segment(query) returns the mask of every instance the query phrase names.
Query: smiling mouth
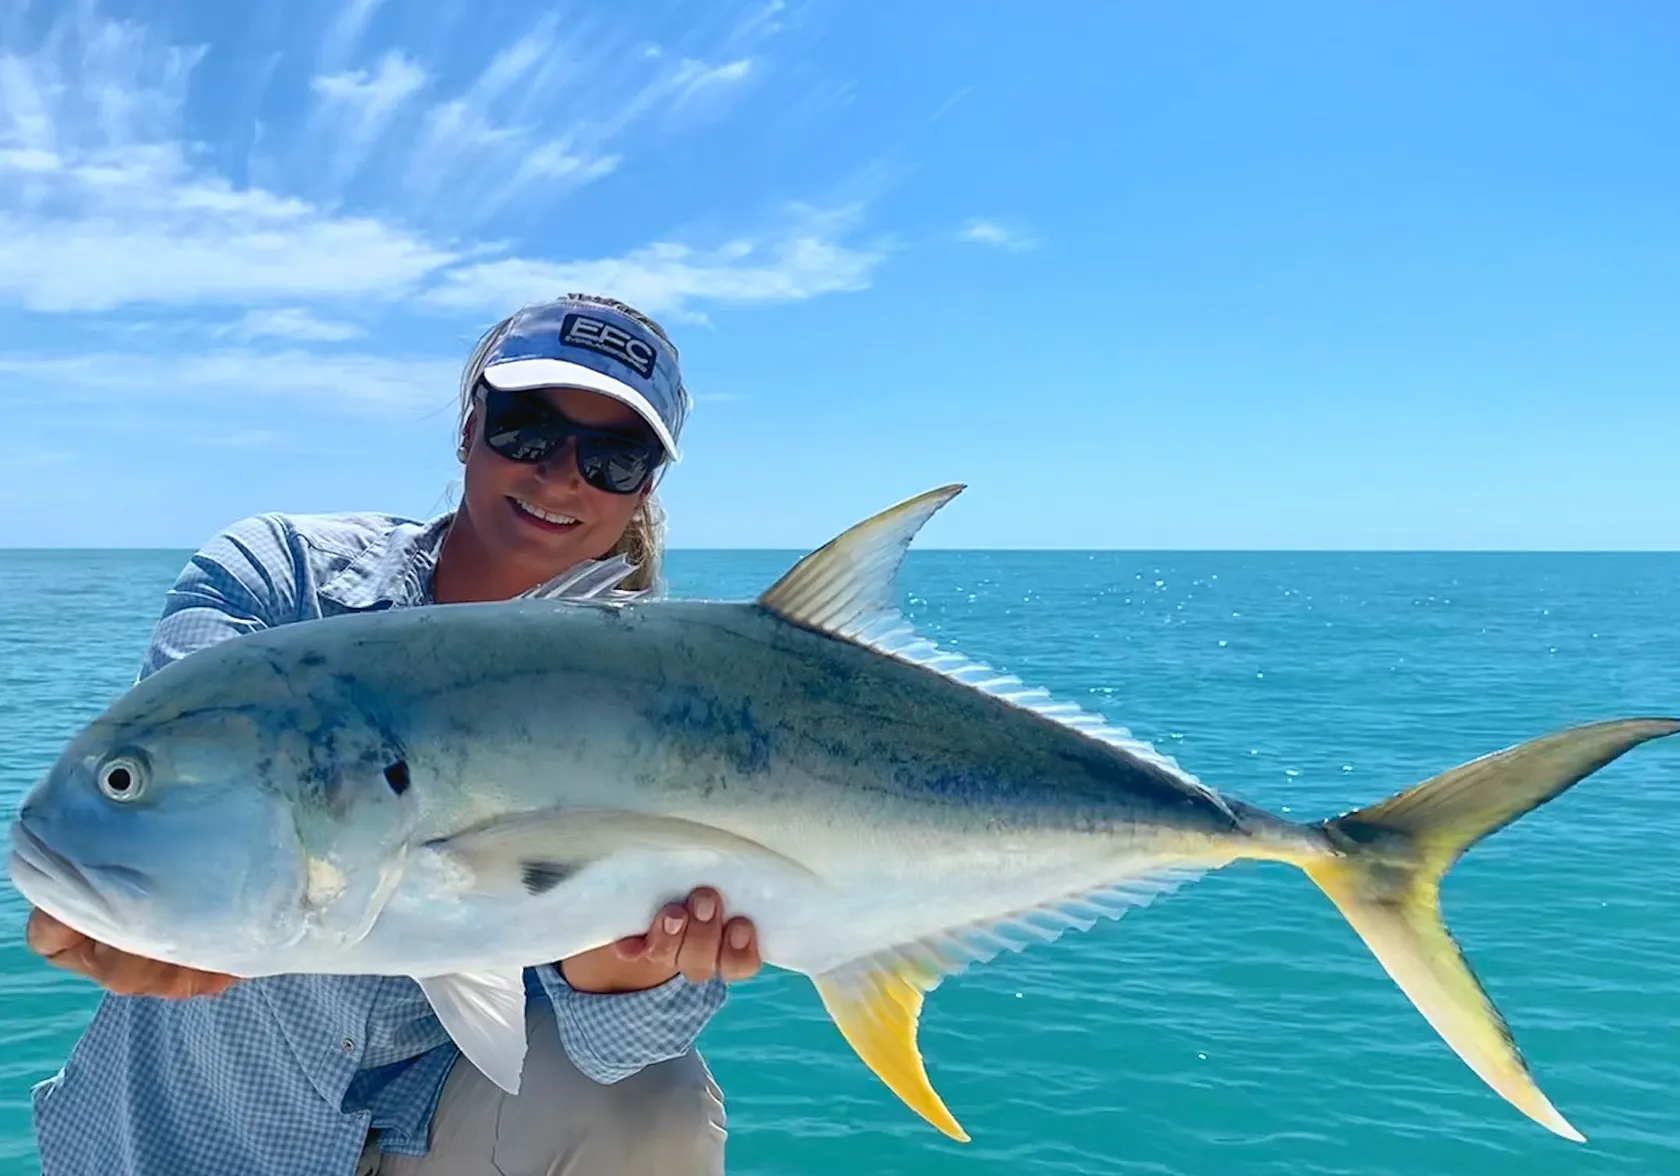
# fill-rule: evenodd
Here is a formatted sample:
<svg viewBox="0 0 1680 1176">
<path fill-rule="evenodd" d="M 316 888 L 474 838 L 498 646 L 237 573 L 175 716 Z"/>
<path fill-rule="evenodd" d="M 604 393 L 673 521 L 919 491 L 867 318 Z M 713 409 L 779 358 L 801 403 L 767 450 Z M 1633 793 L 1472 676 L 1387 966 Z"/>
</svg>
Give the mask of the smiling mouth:
<svg viewBox="0 0 1680 1176">
<path fill-rule="evenodd" d="M 509 501 L 513 503 L 517 513 L 529 522 L 551 532 L 566 532 L 578 526 L 581 522 L 573 516 L 544 510 L 522 499 L 510 497 Z"/>
</svg>

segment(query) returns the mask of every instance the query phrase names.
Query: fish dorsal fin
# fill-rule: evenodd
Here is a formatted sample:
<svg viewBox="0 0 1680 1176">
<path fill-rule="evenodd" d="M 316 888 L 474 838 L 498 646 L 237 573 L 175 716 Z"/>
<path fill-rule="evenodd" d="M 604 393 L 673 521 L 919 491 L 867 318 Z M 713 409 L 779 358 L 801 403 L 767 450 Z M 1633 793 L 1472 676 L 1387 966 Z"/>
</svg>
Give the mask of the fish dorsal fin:
<svg viewBox="0 0 1680 1176">
<path fill-rule="evenodd" d="M 619 602 L 637 599 L 646 594 L 646 590 L 616 590 L 616 586 L 636 571 L 639 565 L 621 553 L 609 559 L 581 561 L 551 579 L 520 594 L 516 599 L 539 599 L 597 600 Z"/>
<path fill-rule="evenodd" d="M 869 622 L 885 613 L 895 613 L 894 600 L 898 572 L 911 541 L 928 519 L 966 487 L 957 484 L 930 491 L 906 500 L 852 527 L 801 560 L 758 598 L 759 604 L 787 621 L 837 636 L 856 639 Z"/>
<path fill-rule="evenodd" d="M 1224 800 L 1171 759 L 1102 716 L 1069 703 L 1055 701 L 1044 688 L 1027 688 L 1021 680 L 956 652 L 942 651 L 912 628 L 894 602 L 896 577 L 910 541 L 931 516 L 965 488 L 959 484 L 926 492 L 863 521 L 804 558 L 759 597 L 758 604 L 782 618 L 931 671 L 984 692 L 1117 749 L 1133 759 L 1163 768 L 1183 785 L 1230 813 Z"/>
</svg>

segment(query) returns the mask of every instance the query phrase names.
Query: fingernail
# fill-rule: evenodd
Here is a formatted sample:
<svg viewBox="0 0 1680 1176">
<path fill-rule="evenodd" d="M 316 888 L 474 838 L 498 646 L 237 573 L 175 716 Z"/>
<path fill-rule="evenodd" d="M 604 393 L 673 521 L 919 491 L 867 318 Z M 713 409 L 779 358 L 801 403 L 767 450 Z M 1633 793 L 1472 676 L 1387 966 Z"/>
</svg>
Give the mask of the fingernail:
<svg viewBox="0 0 1680 1176">
<path fill-rule="evenodd" d="M 743 949 L 747 946 L 750 936 L 749 928 L 742 924 L 735 924 L 729 929 L 727 937 L 729 945 L 736 949 Z"/>
<path fill-rule="evenodd" d="M 672 915 L 666 915 L 663 920 L 663 926 L 666 933 L 674 935 L 681 931 L 683 924 L 683 920 L 680 916 Z"/>
<path fill-rule="evenodd" d="M 696 918 L 702 922 L 709 922 L 716 913 L 716 902 L 710 895 L 700 895 L 693 900 L 692 908 Z"/>
</svg>

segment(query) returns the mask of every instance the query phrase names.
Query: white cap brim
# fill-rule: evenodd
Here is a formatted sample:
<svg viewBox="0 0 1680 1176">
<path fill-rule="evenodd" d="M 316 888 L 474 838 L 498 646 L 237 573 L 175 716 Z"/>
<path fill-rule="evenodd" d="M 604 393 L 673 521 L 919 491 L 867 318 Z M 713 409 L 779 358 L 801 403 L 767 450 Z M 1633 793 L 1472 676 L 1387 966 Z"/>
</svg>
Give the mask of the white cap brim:
<svg viewBox="0 0 1680 1176">
<path fill-rule="evenodd" d="M 523 391 L 544 388 L 579 388 L 608 396 L 629 406 L 649 424 L 673 463 L 681 459 L 675 440 L 659 414 L 642 394 L 626 383 L 588 367 L 547 357 L 506 361 L 485 367 L 482 374 L 487 383 L 501 391 Z"/>
</svg>

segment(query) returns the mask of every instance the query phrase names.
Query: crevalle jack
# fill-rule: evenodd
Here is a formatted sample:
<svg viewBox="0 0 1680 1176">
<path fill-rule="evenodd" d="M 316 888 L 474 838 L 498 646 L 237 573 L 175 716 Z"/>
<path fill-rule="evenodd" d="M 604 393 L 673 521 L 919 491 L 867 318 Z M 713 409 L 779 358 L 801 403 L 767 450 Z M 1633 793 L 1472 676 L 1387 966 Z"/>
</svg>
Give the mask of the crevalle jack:
<svg viewBox="0 0 1680 1176">
<path fill-rule="evenodd" d="M 467 1059 L 505 1089 L 517 1092 L 525 1049 L 523 967 L 562 958 L 646 929 L 661 904 L 708 884 L 757 925 L 765 963 L 809 975 L 845 1041 L 906 1105 L 953 1139 L 969 1138 L 931 1086 L 915 1038 L 925 993 L 963 967 L 1117 914 L 1191 878 L 1242 859 L 1288 863 L 1316 882 L 1434 1029 L 1492 1089 L 1548 1130 L 1583 1139 L 1545 1097 L 1439 915 L 1439 881 L 1467 848 L 1644 742 L 1680 731 L 1676 718 L 1633 717 L 1566 729 L 1472 761 L 1362 809 L 1321 821 L 1296 823 L 1214 790 L 1122 729 L 919 638 L 896 610 L 896 573 L 913 535 L 961 486 L 919 495 L 856 526 L 805 558 L 752 602 L 643 599 L 614 587 L 631 568 L 621 560 L 585 566 L 518 601 L 424 607 L 311 621 L 235 637 L 189 655 L 137 684 L 79 733 L 23 803 L 12 831 L 11 879 L 29 901 L 79 930 L 131 953 L 245 977 L 304 972 L 412 976 Z"/>
</svg>

